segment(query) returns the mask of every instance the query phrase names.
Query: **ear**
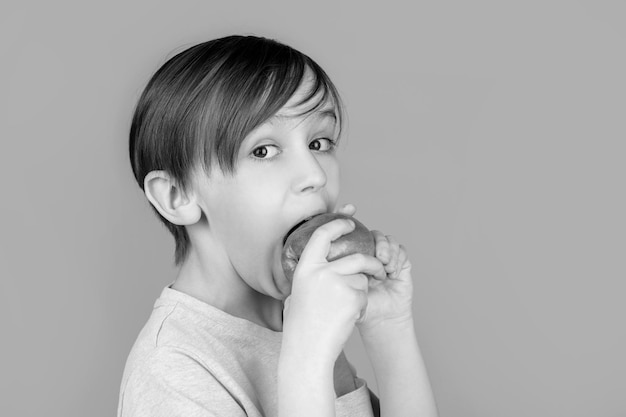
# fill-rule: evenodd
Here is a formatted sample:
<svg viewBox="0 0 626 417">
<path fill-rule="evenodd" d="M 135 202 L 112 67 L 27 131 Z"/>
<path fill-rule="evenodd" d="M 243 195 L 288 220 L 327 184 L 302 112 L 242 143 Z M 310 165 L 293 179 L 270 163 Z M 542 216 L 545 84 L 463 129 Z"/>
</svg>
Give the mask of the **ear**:
<svg viewBox="0 0 626 417">
<path fill-rule="evenodd" d="M 199 221 L 202 213 L 200 206 L 196 202 L 193 195 L 189 195 L 183 192 L 167 172 L 163 171 L 150 171 L 144 179 L 144 191 L 149 201 L 163 217 L 172 223 L 178 225 L 190 225 Z"/>
</svg>

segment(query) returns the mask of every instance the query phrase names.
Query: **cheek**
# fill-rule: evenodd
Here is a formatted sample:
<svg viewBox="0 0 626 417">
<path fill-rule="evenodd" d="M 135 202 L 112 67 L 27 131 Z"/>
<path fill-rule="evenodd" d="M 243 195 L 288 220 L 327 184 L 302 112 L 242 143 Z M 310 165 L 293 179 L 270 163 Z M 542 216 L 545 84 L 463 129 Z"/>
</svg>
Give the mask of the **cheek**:
<svg viewBox="0 0 626 417">
<path fill-rule="evenodd" d="M 232 197 L 228 203 L 224 205 L 221 211 L 223 215 L 227 220 L 224 224 L 227 226 L 221 231 L 228 241 L 230 252 L 236 257 L 239 262 L 248 263 L 246 258 L 259 260 L 266 259 L 269 255 L 269 248 L 268 243 L 272 242 L 279 233 L 276 217 L 280 215 L 278 208 L 282 199 L 275 194 L 275 188 L 259 184 L 257 186 L 235 189 Z"/>
<path fill-rule="evenodd" d="M 340 168 L 338 160 L 334 157 L 322 162 L 322 165 L 326 174 L 327 180 L 326 188 L 327 192 L 331 198 L 335 201 L 338 199 L 340 188 Z"/>
</svg>

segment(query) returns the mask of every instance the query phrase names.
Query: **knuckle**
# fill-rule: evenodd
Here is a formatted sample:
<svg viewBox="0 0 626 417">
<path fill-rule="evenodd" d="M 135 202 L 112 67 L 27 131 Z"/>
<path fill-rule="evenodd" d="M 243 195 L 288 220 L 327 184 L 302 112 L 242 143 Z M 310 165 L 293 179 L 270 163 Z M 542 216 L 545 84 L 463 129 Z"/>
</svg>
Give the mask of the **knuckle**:
<svg viewBox="0 0 626 417">
<path fill-rule="evenodd" d="M 361 253 L 356 253 L 352 255 L 355 262 L 361 263 L 365 261 L 365 255 Z"/>
<path fill-rule="evenodd" d="M 330 231 L 327 223 L 324 225 L 319 227 L 313 232 L 312 237 L 316 239 L 329 239 L 330 235 Z"/>
<path fill-rule="evenodd" d="M 388 241 L 384 240 L 379 240 L 377 241 L 376 242 L 376 248 L 380 250 L 388 250 L 389 246 L 390 246 Z"/>
<path fill-rule="evenodd" d="M 358 259 L 359 261 L 365 263 L 363 264 L 369 265 L 378 264 L 380 261 L 375 257 L 368 254 L 358 253 Z"/>
</svg>

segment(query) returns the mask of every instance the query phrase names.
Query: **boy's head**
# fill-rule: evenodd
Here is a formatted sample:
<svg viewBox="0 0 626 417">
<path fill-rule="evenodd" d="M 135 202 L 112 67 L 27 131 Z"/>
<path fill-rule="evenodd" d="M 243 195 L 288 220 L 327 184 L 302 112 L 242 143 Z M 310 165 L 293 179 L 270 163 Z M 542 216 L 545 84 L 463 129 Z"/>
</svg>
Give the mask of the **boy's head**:
<svg viewBox="0 0 626 417">
<path fill-rule="evenodd" d="M 225 173 L 232 174 L 236 169 L 236 157 L 241 143 L 248 133 L 271 117 L 288 102 L 298 88 L 305 74 L 312 75 L 314 83 L 310 92 L 300 103 L 312 102 L 306 112 L 312 112 L 329 101 L 337 111 L 338 126 L 342 126 L 342 106 L 338 92 L 324 71 L 309 57 L 294 49 L 273 40 L 250 36 L 229 36 L 197 45 L 178 54 L 166 62 L 152 77 L 137 104 L 130 131 L 129 148 L 132 170 L 139 185 L 143 190 L 146 174 L 157 170 L 167 172 L 177 187 L 184 192 L 189 185 L 191 172 L 199 167 L 208 173 L 215 165 Z M 175 261 L 178 265 L 186 258 L 190 245 L 189 236 L 184 226 L 171 223 L 155 210 L 157 214 L 174 236 L 176 245 Z"/>
</svg>

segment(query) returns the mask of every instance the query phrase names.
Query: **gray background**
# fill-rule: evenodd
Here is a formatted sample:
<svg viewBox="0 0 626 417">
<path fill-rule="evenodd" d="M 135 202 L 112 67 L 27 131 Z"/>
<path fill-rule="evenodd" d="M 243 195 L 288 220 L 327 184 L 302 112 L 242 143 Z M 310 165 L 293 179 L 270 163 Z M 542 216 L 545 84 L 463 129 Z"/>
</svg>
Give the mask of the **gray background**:
<svg viewBox="0 0 626 417">
<path fill-rule="evenodd" d="M 173 242 L 153 216 L 131 175 L 125 145 L 133 106 L 150 74 L 180 48 L 230 33 L 272 36 L 306 52 L 326 68 L 344 96 L 350 116 L 348 136 L 343 148 L 343 200 L 358 206 L 357 217 L 369 226 L 394 235 L 408 247 L 414 266 L 417 329 L 442 416 L 602 416 L 626 416 L 626 332 L 624 327 L 626 278 L 625 114 L 626 108 L 626 6 L 622 1 L 463 2 L 306 2 L 78 2 L 3 2 L 0 11 L 1 238 L 0 265 L 1 368 L 0 411 L 1 415 L 114 416 L 125 358 L 157 295 L 173 279 Z M 349 356 L 364 377 L 375 387 L 367 359 L 356 337 L 347 346 Z"/>
</svg>

